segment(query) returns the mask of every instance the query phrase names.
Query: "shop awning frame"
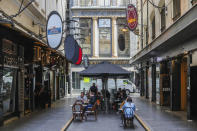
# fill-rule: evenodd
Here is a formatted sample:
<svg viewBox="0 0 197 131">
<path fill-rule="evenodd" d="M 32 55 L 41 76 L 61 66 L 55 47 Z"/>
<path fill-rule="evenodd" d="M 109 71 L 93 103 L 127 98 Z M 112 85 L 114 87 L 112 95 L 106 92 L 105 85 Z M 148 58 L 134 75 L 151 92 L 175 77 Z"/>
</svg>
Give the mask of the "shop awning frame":
<svg viewBox="0 0 197 131">
<path fill-rule="evenodd" d="M 142 50 L 132 57 L 130 61 L 130 64 L 134 65 L 147 60 L 147 61 L 151 58 L 157 57 L 161 57 L 163 60 L 169 58 L 169 57 L 173 57 L 177 55 L 182 54 L 191 50 L 192 50 L 197 47 L 194 47 L 195 44 L 191 42 L 188 44 L 186 44 L 186 40 L 188 42 L 189 40 L 197 38 L 197 12 L 197 4 L 196 4 L 188 11 L 177 20 L 168 28 L 162 33 L 154 40 Z"/>
</svg>

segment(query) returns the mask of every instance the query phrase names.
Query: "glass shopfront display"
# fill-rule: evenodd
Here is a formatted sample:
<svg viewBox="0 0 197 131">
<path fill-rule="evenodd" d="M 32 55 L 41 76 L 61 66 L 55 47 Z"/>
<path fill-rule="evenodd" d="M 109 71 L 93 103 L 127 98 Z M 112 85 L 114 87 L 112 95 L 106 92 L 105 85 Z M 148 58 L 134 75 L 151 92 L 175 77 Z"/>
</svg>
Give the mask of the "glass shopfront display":
<svg viewBox="0 0 197 131">
<path fill-rule="evenodd" d="M 107 57 L 111 56 L 111 19 L 99 19 L 99 52 L 100 56 L 104 56 Z"/>
<path fill-rule="evenodd" d="M 81 27 L 83 28 L 80 30 L 81 35 L 82 34 L 83 34 L 83 38 L 85 38 L 85 40 L 79 41 L 78 41 L 82 48 L 83 55 L 91 55 L 91 42 L 92 28 L 91 30 L 92 24 L 92 19 L 88 18 L 82 18 L 79 20 L 80 26 Z"/>
<path fill-rule="evenodd" d="M 5 68 L 5 67 L 0 69 L 1 74 L 0 91 L 0 95 L 1 107 L 0 107 L 3 113 L 3 114 L 7 115 L 5 114 L 13 113 L 15 110 L 15 100 L 16 84 L 16 70 L 12 68 Z"/>
</svg>

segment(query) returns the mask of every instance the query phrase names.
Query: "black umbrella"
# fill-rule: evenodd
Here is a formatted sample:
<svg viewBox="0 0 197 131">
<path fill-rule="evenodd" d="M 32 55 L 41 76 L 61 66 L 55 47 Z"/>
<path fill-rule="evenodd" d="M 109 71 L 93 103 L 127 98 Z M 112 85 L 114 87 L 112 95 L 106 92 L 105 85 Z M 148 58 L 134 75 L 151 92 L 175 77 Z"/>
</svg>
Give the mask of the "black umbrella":
<svg viewBox="0 0 197 131">
<path fill-rule="evenodd" d="M 110 62 L 101 62 L 101 63 L 94 65 L 91 66 L 84 70 L 80 72 L 79 71 L 80 76 L 89 77 L 93 77 L 102 78 L 103 86 L 103 90 L 105 87 L 105 91 L 107 90 L 107 82 L 108 78 L 129 78 L 129 75 L 132 73 L 124 69 L 117 65 L 109 63 Z M 106 93 L 105 94 L 106 111 L 107 112 L 108 110 L 107 108 Z"/>
</svg>

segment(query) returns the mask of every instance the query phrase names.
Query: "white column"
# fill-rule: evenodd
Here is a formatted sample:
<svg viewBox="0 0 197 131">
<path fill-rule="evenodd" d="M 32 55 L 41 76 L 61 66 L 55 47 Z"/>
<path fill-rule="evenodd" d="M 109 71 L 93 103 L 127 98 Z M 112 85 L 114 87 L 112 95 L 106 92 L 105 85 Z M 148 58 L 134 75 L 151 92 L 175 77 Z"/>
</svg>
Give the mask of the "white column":
<svg viewBox="0 0 197 131">
<path fill-rule="evenodd" d="M 96 17 L 94 17 L 93 20 L 93 56 L 95 57 L 99 57 L 99 35 L 98 24 L 97 20 L 98 22 L 98 18 Z"/>
<path fill-rule="evenodd" d="M 112 56 L 114 57 L 118 57 L 118 34 L 117 23 L 117 19 L 118 18 L 114 17 L 112 19 Z"/>
</svg>

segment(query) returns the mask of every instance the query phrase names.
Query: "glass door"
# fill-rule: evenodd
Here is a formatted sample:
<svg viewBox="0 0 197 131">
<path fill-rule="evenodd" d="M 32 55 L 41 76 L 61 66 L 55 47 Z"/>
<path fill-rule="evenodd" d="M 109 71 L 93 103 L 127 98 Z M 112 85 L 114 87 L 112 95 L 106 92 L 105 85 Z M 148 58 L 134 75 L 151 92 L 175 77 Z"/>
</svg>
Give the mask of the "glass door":
<svg viewBox="0 0 197 131">
<path fill-rule="evenodd" d="M 15 102 L 16 86 L 16 70 L 11 68 L 3 68 L 3 71 L 1 68 L 1 80 L 0 85 L 1 83 L 0 89 L 1 103 L 1 107 L 3 114 L 7 114 L 12 113 L 15 111 Z"/>
</svg>

